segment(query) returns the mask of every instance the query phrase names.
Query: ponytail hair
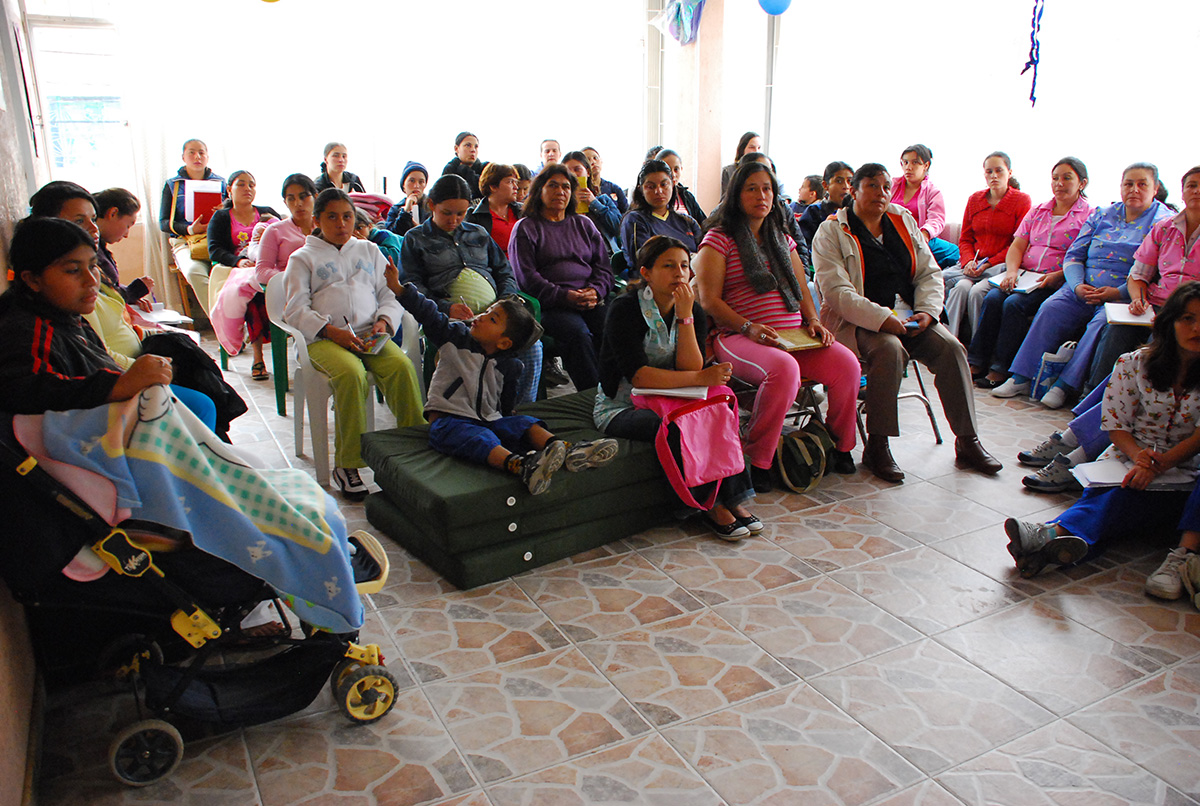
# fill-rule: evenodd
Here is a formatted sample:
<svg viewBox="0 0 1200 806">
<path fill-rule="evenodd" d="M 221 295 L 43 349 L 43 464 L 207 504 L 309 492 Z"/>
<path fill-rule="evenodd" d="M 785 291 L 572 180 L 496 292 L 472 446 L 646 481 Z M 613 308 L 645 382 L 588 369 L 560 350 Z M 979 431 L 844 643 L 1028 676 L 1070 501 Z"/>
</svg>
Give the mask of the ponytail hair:
<svg viewBox="0 0 1200 806">
<path fill-rule="evenodd" d="M 1020 183 L 1012 173 L 1012 166 L 1010 157 L 1004 151 L 994 151 L 985 157 L 984 165 L 988 159 L 995 158 L 1000 158 L 1005 164 L 1010 173 L 1008 180 L 1008 187 L 1015 190 L 1020 190 Z"/>
</svg>

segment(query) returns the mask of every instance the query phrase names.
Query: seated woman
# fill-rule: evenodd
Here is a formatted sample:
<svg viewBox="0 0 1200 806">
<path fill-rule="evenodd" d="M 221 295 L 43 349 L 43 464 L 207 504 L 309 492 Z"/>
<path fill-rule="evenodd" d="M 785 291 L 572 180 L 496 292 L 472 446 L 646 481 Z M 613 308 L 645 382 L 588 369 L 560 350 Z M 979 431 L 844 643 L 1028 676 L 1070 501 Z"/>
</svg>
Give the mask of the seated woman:
<svg viewBox="0 0 1200 806">
<path fill-rule="evenodd" d="M 31 217 L 17 224 L 9 254 L 15 280 L 0 298 L 0 410 L 14 414 L 44 414 L 42 422 L 13 422 L 17 433 L 61 436 L 61 442 L 42 438 L 40 447 L 21 439 L 34 452 L 72 466 L 74 480 L 86 474 L 87 484 L 60 480 L 88 503 L 99 501 L 106 516 L 134 531 L 133 520 L 158 537 L 173 530 L 186 531 L 194 545 L 156 554 L 156 560 L 177 584 L 225 603 L 225 596 L 253 596 L 262 586 L 258 579 L 231 586 L 228 566 L 213 559 L 249 566 L 247 547 L 271 545 L 252 563 L 254 574 L 297 602 L 306 622 L 342 633 L 362 624 L 362 606 L 351 584 L 341 597 L 320 580 L 351 578 L 344 520 L 305 474 L 294 471 L 259 471 L 245 466 L 193 418 L 181 417 L 160 387 L 172 381 L 172 360 L 161 356 L 141 355 L 124 371 L 112 361 L 97 335 L 83 319 L 98 299 L 100 277 L 92 235 L 67 220 Z M 86 539 L 64 548 L 51 533 L 43 550 L 57 559 L 48 569 L 42 559 L 28 562 L 54 574 L 59 584 L 46 584 L 56 592 L 110 594 L 122 577 L 100 573 L 82 561 L 59 573 Z M 230 503 L 242 497 L 257 503 L 242 510 Z M 105 450 L 87 451 L 103 439 Z M 133 408 L 105 405 L 133 401 Z M 245 575 L 232 573 L 235 583 Z"/>
<path fill-rule="evenodd" d="M 230 287 L 231 269 L 246 269 L 248 277 L 255 269 L 255 262 L 249 258 L 247 252 L 255 226 L 261 222 L 272 223 L 280 219 L 280 215 L 273 208 L 254 205 L 256 194 L 256 180 L 248 171 L 239 170 L 232 173 L 229 180 L 229 198 L 223 207 L 214 212 L 208 228 L 209 252 L 219 282 L 210 306 L 214 319 L 220 319 L 222 307 L 219 300 L 226 287 L 233 293 L 238 287 L 237 280 Z M 269 320 L 266 313 L 265 298 L 261 291 L 248 301 L 244 316 L 230 327 L 224 329 L 239 332 L 243 320 L 253 352 L 251 375 L 253 380 L 269 380 L 263 354 L 263 344 L 269 337 Z M 241 339 L 236 340 L 236 350 L 228 350 L 235 340 L 229 339 L 231 345 L 223 345 L 231 355 L 241 350 Z M 214 322 L 214 329 L 219 332 L 223 329 Z"/>
<path fill-rule="evenodd" d="M 537 299 L 542 307 L 542 324 L 546 334 L 554 338 L 568 374 L 578 391 L 593 388 L 599 382 L 598 353 L 605 315 L 604 303 L 614 284 L 608 249 L 595 225 L 587 217 L 577 214 L 574 200 L 577 187 L 575 176 L 562 164 L 546 166 L 533 180 L 528 201 L 510 239 L 508 257 L 520 288 Z"/>
<path fill-rule="evenodd" d="M 778 201 L 775 175 L 761 163 L 741 164 L 731 179 L 728 195 L 709 219 L 715 224 L 706 234 L 694 262 L 701 304 L 716 326 L 709 338 L 711 351 L 719 361 L 731 363 L 735 377 L 758 388 L 745 442 L 755 488 L 761 493 L 771 489 L 770 472 L 787 412 L 796 399 L 804 376 L 823 384 L 828 388 L 828 423 L 836 444 L 830 465 L 838 473 L 851 474 L 856 471 L 850 452 L 856 441 L 855 407 L 860 375 L 858 361 L 819 321 L 794 241 L 786 233 L 786 215 Z M 779 340 L 778 329 L 804 328 L 821 346 L 789 353 Z"/>
<path fill-rule="evenodd" d="M 118 291 L 127 304 L 136 306 L 145 311 L 152 310 L 154 282 L 150 276 L 144 276 L 127 285 L 121 283 L 116 261 L 108 247 L 125 239 L 136 220 L 141 206 L 135 194 L 123 188 L 109 188 L 93 195 L 97 217 L 96 224 L 98 231 L 98 262 L 109 284 Z"/>
<path fill-rule="evenodd" d="M 184 142 L 182 159 L 183 163 L 176 176 L 164 182 L 160 203 L 159 227 L 162 232 L 168 235 L 176 266 L 194 291 L 198 302 L 207 314 L 209 303 L 209 277 L 211 262 L 207 259 L 194 258 L 187 236 L 206 234 L 209 216 L 202 215 L 189 220 L 186 215 L 186 195 L 187 181 L 216 181 L 220 183 L 222 199 L 227 195 L 225 180 L 208 167 L 208 152 L 205 143 L 196 138 Z"/>
<path fill-rule="evenodd" d="M 472 320 L 487 310 L 498 298 L 517 293 L 519 289 L 505 254 L 482 227 L 465 221 L 470 202 L 470 190 L 462 178 L 452 174 L 438 178 L 430 192 L 431 217 L 421 226 L 409 231 L 403 242 L 399 267 L 404 279 L 412 284 L 443 313 L 455 320 Z M 543 353 L 541 342 L 536 340 L 515 354 L 523 365 L 517 398 L 518 404 L 536 399 Z M 490 163 L 484 175 L 493 168 Z"/>
<path fill-rule="evenodd" d="M 964 348 L 938 321 L 944 296 L 940 272 L 913 218 L 888 201 L 891 197 L 890 176 L 881 164 L 867 163 L 853 175 L 853 203 L 822 224 L 813 243 L 813 256 L 822 297 L 821 319 L 841 343 L 854 350 L 866 366 L 865 399 L 867 443 L 863 455 L 863 465 L 884 481 L 901 482 L 905 476 L 890 454 L 889 437 L 899 435 L 897 396 L 908 360 L 916 359 L 933 370 L 937 392 L 955 437 L 955 465 L 991 475 L 999 472 L 1003 466 L 986 451 L 978 440 L 970 378 Z"/>
<path fill-rule="evenodd" d="M 429 216 L 428 200 L 425 191 L 428 180 L 428 171 L 423 165 L 414 161 L 408 161 L 402 172 L 401 186 L 404 197 L 403 201 L 393 204 L 387 213 L 384 224 L 385 228 L 397 235 L 403 236 L 409 229 L 424 222 Z"/>
<path fill-rule="evenodd" d="M 393 341 L 387 340 L 377 352 L 366 352 L 363 337 L 381 333 L 395 334 L 400 328 L 403 313 L 385 279 L 386 261 L 376 245 L 353 237 L 356 210 L 346 192 L 329 188 L 318 195 L 314 208 L 315 231 L 290 258 L 284 276 L 287 299 L 283 320 L 303 333 L 314 366 L 329 377 L 333 392 L 335 425 L 335 464 L 334 481 L 346 499 L 361 499 L 368 491 L 357 470 L 363 466 L 360 437 L 365 428 L 368 387 L 365 373 L 372 373 L 400 428 L 423 422 L 418 377 L 410 360 Z"/>
<path fill-rule="evenodd" d="M 625 192 L 618 184 L 605 179 L 601 175 L 603 161 L 596 148 L 588 146 L 580 150 L 587 157 L 589 166 L 589 187 L 599 188 L 599 193 L 609 196 L 616 204 L 619 212 L 622 216 L 628 211 L 629 207 Z"/>
<path fill-rule="evenodd" d="M 682 242 L 668 236 L 652 236 L 637 253 L 634 264 L 642 281 L 633 284 L 611 303 L 601 351 L 601 385 L 596 398 L 594 413 L 596 427 L 610 436 L 654 442 L 662 418 L 652 410 L 635 407 L 630 394 L 634 386 L 661 389 L 695 386 L 721 386 L 731 378 L 732 366 L 727 362 L 704 368 L 706 314 L 696 300 L 690 284 L 689 252 Z M 745 465 L 740 473 L 721 480 L 715 503 L 705 514 L 709 527 L 722 539 L 735 541 L 764 529 L 762 523 L 745 508 L 755 492 Z"/>
<path fill-rule="evenodd" d="M 821 224 L 845 205 L 850 193 L 854 169 L 845 162 L 836 161 L 828 164 L 824 170 L 822 180 L 825 196 L 823 200 L 809 206 L 797 223 L 797 227 L 811 249 L 816 233 Z"/>
<path fill-rule="evenodd" d="M 444 166 L 442 175 L 457 175 L 464 179 L 467 183 L 473 199 L 480 197 L 480 190 L 479 181 L 483 170 L 488 163 L 478 160 L 479 140 L 472 132 L 459 132 L 455 139 L 455 157 Z"/>
<path fill-rule="evenodd" d="M 255 281 L 259 288 L 264 288 L 271 278 L 285 270 L 291 254 L 304 245 L 306 239 L 314 230 L 313 212 L 317 191 L 314 183 L 307 175 L 296 173 L 285 178 L 281 193 L 290 215 L 287 219 L 273 222 L 266 226 L 262 235 L 255 265 Z"/>
<path fill-rule="evenodd" d="M 998 286 L 992 286 L 985 297 L 978 324 L 972 336 L 968 357 L 976 387 L 993 390 L 1007 379 L 1009 367 L 1028 331 L 1033 317 L 1042 303 L 1064 283 L 1062 267 L 1066 252 L 1078 234 L 1092 208 L 1083 194 L 1088 182 L 1087 167 L 1075 157 L 1065 157 L 1053 166 L 1051 177 L 1052 196 L 1050 200 L 1032 208 L 1019 225 L 1005 258 L 1006 271 Z M 1035 287 L 1021 291 L 1016 289 L 1019 278 L 1026 273 L 1039 276 Z"/>
<path fill-rule="evenodd" d="M 343 143 L 331 142 L 324 145 L 324 160 L 321 164 L 319 173 L 315 183 L 319 192 L 329 188 L 339 189 L 347 193 L 357 192 L 362 193 L 366 192 L 365 186 L 357 175 L 346 170 L 348 162 L 348 149 Z"/>
<path fill-rule="evenodd" d="M 1200 431 L 1195 426 L 1200 413 L 1200 283 L 1184 282 L 1170 296 L 1155 319 L 1151 345 L 1120 357 L 1104 394 L 1103 425 L 1113 443 L 1106 455 L 1126 462 L 1130 467 L 1120 487 L 1091 487 L 1059 518 L 1043 525 L 1009 519 L 1004 523 L 1010 551 L 1023 578 L 1034 577 L 1050 564 L 1069 565 L 1100 554 L 1111 539 L 1133 534 L 1143 541 L 1172 536 L 1191 496 L 1186 489 L 1148 490 L 1157 477 L 1174 466 L 1195 470 L 1200 446 Z M 1170 588 L 1178 590 L 1178 563 L 1172 555 L 1147 581 L 1147 592 L 1173 599 Z M 1178 528 L 1195 529 L 1195 516 Z M 1193 541 L 1182 548 L 1195 551 L 1200 545 Z M 1174 586 L 1165 578 L 1175 575 Z"/>
<path fill-rule="evenodd" d="M 730 180 L 743 156 L 747 153 L 756 153 L 764 150 L 763 138 L 757 133 L 752 131 L 747 131 L 739 138 L 733 163 L 723 166 L 721 176 L 721 200 L 725 198 Z"/>
<path fill-rule="evenodd" d="M 1054 386 L 1041 399 L 1049 408 L 1058 408 L 1081 386 L 1087 375 L 1101 330 L 1107 322 L 1104 309 L 1105 302 L 1130 299 L 1125 281 L 1133 263 L 1134 253 L 1156 221 L 1169 216 L 1167 208 L 1153 198 L 1158 169 L 1150 163 L 1135 163 L 1126 168 L 1122 175 L 1121 202 L 1093 209 L 1067 253 L 1063 265 L 1065 284 L 1043 303 L 1010 368 L 1011 377 L 991 393 L 997 397 L 1011 397 L 1029 393 L 1032 379 L 1036 376 L 1044 352 L 1057 350 L 1059 346 L 1085 328 L 1073 355 Z"/>
<path fill-rule="evenodd" d="M 992 286 L 987 280 L 1005 269 L 1005 259 L 1017 228 L 1031 207 L 1030 196 L 1020 191 L 1019 186 L 1011 171 L 1011 161 L 1006 153 L 998 151 L 988 155 L 983 164 L 987 189 L 971 194 L 964 212 L 959 242 L 959 266 L 945 269 L 942 274 L 946 291 L 945 311 L 948 330 L 958 338 L 964 316 L 972 333 L 977 327 L 984 298 Z"/>
<path fill-rule="evenodd" d="M 1200 224 L 1200 165 L 1187 170 L 1181 181 L 1184 210 L 1171 217 L 1164 218 L 1155 223 L 1134 254 L 1134 264 L 1129 273 L 1127 284 L 1130 299 L 1129 310 L 1136 315 L 1158 309 L 1176 286 L 1183 281 L 1200 279 L 1200 240 L 1195 236 Z M 1085 388 L 1095 388 L 1110 371 L 1117 357 L 1140 346 L 1149 337 L 1149 330 L 1145 326 L 1110 324 L 1103 329 Z"/>
<path fill-rule="evenodd" d="M 576 211 L 587 216 L 597 228 L 609 247 L 611 256 L 617 254 L 620 250 L 619 242 L 621 222 L 621 215 L 614 200 L 606 195 L 597 195 L 589 185 L 589 168 L 586 155 L 578 151 L 572 151 L 563 156 L 561 162 L 574 176 L 577 184 L 575 194 Z"/>
<path fill-rule="evenodd" d="M 530 188 L 532 184 L 533 176 L 532 172 L 526 165 L 519 163 L 514 163 L 513 166 L 517 175 L 517 194 L 516 203 L 524 205 L 529 196 Z"/>
<path fill-rule="evenodd" d="M 467 215 L 467 221 L 485 229 L 503 252 L 507 253 L 512 231 L 521 215 L 521 206 L 518 202 L 519 182 L 517 171 L 513 166 L 494 162 L 486 167 L 480 177 L 480 191 L 483 198 Z"/>
<path fill-rule="evenodd" d="M 891 202 L 907 209 L 916 219 L 921 232 L 927 241 L 938 265 L 944 268 L 954 265 L 959 259 L 958 246 L 939 237 L 945 227 L 945 207 L 941 191 L 933 184 L 928 175 L 932 160 L 932 150 L 922 144 L 915 144 L 904 149 L 900 158 L 904 181 L 894 183 Z"/>
<path fill-rule="evenodd" d="M 675 197 L 672 205 L 675 212 L 688 215 L 697 222 L 702 223 L 706 220 L 707 215 L 688 188 L 682 184 L 683 167 L 681 157 L 673 150 L 669 149 L 657 148 L 652 156 L 648 156 L 646 160 L 653 159 L 661 161 L 669 166 L 675 189 Z"/>
<path fill-rule="evenodd" d="M 796 251 L 804 266 L 810 289 L 816 305 L 816 287 L 813 281 L 813 273 L 810 249 L 799 230 L 798 222 L 781 196 L 776 198 L 776 203 L 780 208 L 783 222 L 788 235 L 796 243 Z M 751 164 L 755 163 L 765 165 L 775 176 L 778 184 L 778 174 L 774 161 L 764 152 L 749 152 L 741 159 L 740 164 Z"/>
<path fill-rule="evenodd" d="M 700 224 L 687 215 L 676 212 L 674 208 L 676 191 L 670 167 L 664 162 L 656 159 L 644 162 L 632 192 L 632 205 L 621 221 L 621 241 L 628 266 L 633 267 L 637 253 L 650 238 L 660 234 L 680 241 L 691 254 L 698 250 L 701 233 Z"/>
</svg>

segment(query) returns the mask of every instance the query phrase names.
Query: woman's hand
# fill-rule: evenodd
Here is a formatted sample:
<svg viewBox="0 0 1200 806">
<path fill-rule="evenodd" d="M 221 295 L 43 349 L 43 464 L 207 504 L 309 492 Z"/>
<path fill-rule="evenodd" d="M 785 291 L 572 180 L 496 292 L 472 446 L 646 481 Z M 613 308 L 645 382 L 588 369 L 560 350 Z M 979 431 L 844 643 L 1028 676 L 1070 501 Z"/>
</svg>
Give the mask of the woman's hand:
<svg viewBox="0 0 1200 806">
<path fill-rule="evenodd" d="M 469 320 L 474 317 L 474 313 L 470 307 L 463 303 L 453 303 L 449 309 L 448 314 L 451 319 L 460 320 Z"/>
<path fill-rule="evenodd" d="M 198 219 L 188 226 L 187 230 L 189 234 L 196 234 L 205 233 L 208 227 L 208 223 L 202 219 Z"/>
<path fill-rule="evenodd" d="M 962 268 L 965 276 L 972 279 L 979 278 L 988 267 L 988 261 L 986 259 L 979 261 L 971 261 Z"/>
<path fill-rule="evenodd" d="M 1089 287 L 1090 291 L 1086 293 L 1083 298 L 1086 303 L 1093 306 L 1108 302 L 1118 301 L 1121 296 L 1120 291 L 1114 287 Z"/>
<path fill-rule="evenodd" d="M 1011 292 L 1016 285 L 1018 278 L 1019 271 L 1009 267 L 1001 279 L 999 285 L 1000 289 L 1006 292 Z"/>
<path fill-rule="evenodd" d="M 389 257 L 384 273 L 385 280 L 389 289 L 399 299 L 404 295 L 405 289 L 399 280 L 399 272 L 393 261 Z"/>
<path fill-rule="evenodd" d="M 924 229 L 919 230 L 927 243 L 931 240 L 931 235 Z"/>
<path fill-rule="evenodd" d="M 595 197 L 592 191 L 586 187 L 578 187 L 575 194 L 576 201 L 590 206 Z"/>
<path fill-rule="evenodd" d="M 109 401 L 114 402 L 129 400 L 147 387 L 158 384 L 169 384 L 173 376 L 170 358 L 155 355 L 145 354 L 138 357 L 134 362 L 118 379 L 109 394 Z"/>
<path fill-rule="evenodd" d="M 1133 469 L 1128 472 L 1122 482 L 1122 487 L 1137 490 L 1145 490 L 1148 486 L 1157 477 L 1158 472 L 1151 468 L 1136 465 Z"/>
<path fill-rule="evenodd" d="M 978 260 L 972 259 L 961 265 L 961 268 L 965 275 L 970 276 L 976 276 L 972 273 L 976 271 L 978 264 Z"/>
<path fill-rule="evenodd" d="M 732 375 L 732 364 L 727 362 L 712 365 L 698 372 L 700 384 L 698 385 L 711 386 L 724 385 L 729 381 Z"/>
<path fill-rule="evenodd" d="M 1065 276 L 1062 270 L 1050 272 L 1045 274 L 1040 278 L 1036 287 L 1040 290 L 1047 290 L 1051 291 L 1056 290 L 1062 286 L 1065 280 Z"/>
<path fill-rule="evenodd" d="M 381 317 L 382 318 L 377 319 L 373 326 L 372 331 L 373 334 L 391 334 L 391 329 L 387 320 Z"/>
<path fill-rule="evenodd" d="M 1088 301 L 1088 295 L 1095 291 L 1094 287 L 1085 283 L 1082 283 L 1075 287 L 1075 293 L 1080 300 L 1086 302 Z"/>
<path fill-rule="evenodd" d="M 420 193 L 413 193 L 406 196 L 403 209 L 407 212 L 411 213 L 418 204 L 420 197 Z"/>
<path fill-rule="evenodd" d="M 1151 308 L 1145 297 L 1140 297 L 1130 302 L 1129 307 L 1130 312 L 1135 315 L 1141 315 Z"/>
<path fill-rule="evenodd" d="M 595 289 L 589 287 L 577 290 L 573 289 L 566 291 L 567 303 L 578 310 L 588 310 L 594 308 L 598 305 L 598 295 Z"/>
<path fill-rule="evenodd" d="M 144 296 L 135 301 L 136 306 L 141 310 L 147 312 L 153 312 L 153 303 L 149 296 Z"/>
<path fill-rule="evenodd" d="M 254 267 L 255 263 L 248 258 L 244 257 L 237 260 L 236 267 L 240 268 L 247 267 Z"/>
<path fill-rule="evenodd" d="M 361 339 L 358 338 L 352 330 L 337 327 L 331 324 L 327 324 L 324 329 L 324 338 L 328 339 L 344 349 L 358 353 L 364 352 L 365 346 Z"/>
<path fill-rule="evenodd" d="M 677 286 L 672 293 L 676 318 L 682 317 L 684 318 L 692 316 L 695 299 L 695 295 L 694 291 L 689 283 L 684 282 Z"/>
<path fill-rule="evenodd" d="M 806 329 L 809 335 L 820 340 L 823 346 L 829 346 L 835 341 L 834 334 L 821 323 L 815 320 L 810 320 L 806 327 Z"/>
<path fill-rule="evenodd" d="M 757 343 L 777 347 L 782 347 L 778 339 L 778 333 L 772 327 L 759 323 L 752 323 L 744 335 L 748 338 Z"/>
</svg>

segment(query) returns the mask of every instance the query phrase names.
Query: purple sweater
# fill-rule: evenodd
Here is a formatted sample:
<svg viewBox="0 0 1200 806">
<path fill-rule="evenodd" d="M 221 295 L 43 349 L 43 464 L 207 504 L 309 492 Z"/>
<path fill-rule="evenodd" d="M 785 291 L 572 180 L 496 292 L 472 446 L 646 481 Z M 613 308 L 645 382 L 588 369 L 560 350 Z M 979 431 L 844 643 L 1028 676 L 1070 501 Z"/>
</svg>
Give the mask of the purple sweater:
<svg viewBox="0 0 1200 806">
<path fill-rule="evenodd" d="M 607 248 L 596 227 L 586 216 L 568 215 L 562 222 L 553 222 L 541 217 L 523 218 L 515 225 L 509 242 L 508 257 L 521 289 L 537 298 L 543 306 L 553 308 L 566 307 L 566 291 L 594 287 L 602 301 L 613 287 L 613 277 Z"/>
</svg>

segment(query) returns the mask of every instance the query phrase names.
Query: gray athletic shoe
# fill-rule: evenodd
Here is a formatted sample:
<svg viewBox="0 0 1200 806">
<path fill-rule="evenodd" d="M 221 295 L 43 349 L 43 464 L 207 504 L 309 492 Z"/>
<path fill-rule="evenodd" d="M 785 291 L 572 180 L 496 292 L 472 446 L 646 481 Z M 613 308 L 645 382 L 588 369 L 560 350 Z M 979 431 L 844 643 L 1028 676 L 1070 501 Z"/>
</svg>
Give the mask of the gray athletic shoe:
<svg viewBox="0 0 1200 806">
<path fill-rule="evenodd" d="M 552 475 L 563 465 L 567 451 L 564 443 L 559 439 L 547 445 L 543 450 L 529 452 L 522 457 L 520 477 L 527 487 L 532 495 L 538 495 L 547 491 L 550 485 Z"/>
<path fill-rule="evenodd" d="M 1043 467 L 1050 463 L 1058 454 L 1068 452 L 1060 432 L 1056 432 L 1032 450 L 1019 452 L 1017 456 L 1019 463 L 1026 466 L 1037 468 Z"/>
<path fill-rule="evenodd" d="M 1070 565 L 1080 561 L 1087 554 L 1088 544 L 1081 538 L 1072 535 L 1058 536 L 1053 525 L 1028 523 L 1010 517 L 1005 523 L 1005 531 L 1009 538 L 1008 551 L 1012 555 L 1023 578 L 1031 578 L 1037 575 L 1049 564 Z"/>
<path fill-rule="evenodd" d="M 570 472 L 577 472 L 588 469 L 600 467 L 610 463 L 618 454 L 618 442 L 610 437 L 597 440 L 576 442 L 570 445 L 565 458 L 565 469 Z"/>
<path fill-rule="evenodd" d="M 1189 555 L 1187 549 L 1180 547 L 1171 550 L 1159 568 L 1148 577 L 1145 584 L 1145 593 L 1160 599 L 1169 600 L 1175 600 L 1182 597 L 1184 592 L 1183 575 L 1183 567 Z"/>
<path fill-rule="evenodd" d="M 1038 492 L 1051 493 L 1082 489 L 1082 485 L 1077 480 L 1070 471 L 1072 466 L 1066 455 L 1059 453 L 1047 464 L 1034 473 L 1024 476 L 1022 482 L 1025 487 Z"/>
</svg>

